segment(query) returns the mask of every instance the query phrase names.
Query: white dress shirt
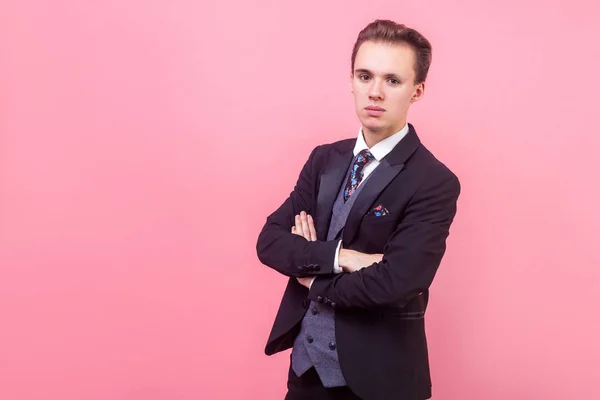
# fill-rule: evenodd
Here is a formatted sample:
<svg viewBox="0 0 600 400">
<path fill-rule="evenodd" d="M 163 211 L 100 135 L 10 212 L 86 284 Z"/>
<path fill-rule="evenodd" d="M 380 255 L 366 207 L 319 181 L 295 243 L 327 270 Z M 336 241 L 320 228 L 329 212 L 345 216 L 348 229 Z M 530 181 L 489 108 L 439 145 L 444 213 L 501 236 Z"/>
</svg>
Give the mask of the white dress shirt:
<svg viewBox="0 0 600 400">
<path fill-rule="evenodd" d="M 355 146 L 353 152 L 355 158 L 361 150 L 369 149 L 375 159 L 368 163 L 363 170 L 363 178 L 359 184 L 360 185 L 379 165 L 382 159 L 389 154 L 396 145 L 405 137 L 409 130 L 408 124 L 404 124 L 406 125 L 399 131 L 374 145 L 373 147 L 369 148 L 364 138 L 362 127 L 360 128 Z M 339 265 L 339 254 L 342 242 L 340 239 L 334 258 L 334 273 L 340 273 L 344 271 Z M 314 277 L 309 284 L 309 290 L 313 282 L 316 277 Z"/>
</svg>

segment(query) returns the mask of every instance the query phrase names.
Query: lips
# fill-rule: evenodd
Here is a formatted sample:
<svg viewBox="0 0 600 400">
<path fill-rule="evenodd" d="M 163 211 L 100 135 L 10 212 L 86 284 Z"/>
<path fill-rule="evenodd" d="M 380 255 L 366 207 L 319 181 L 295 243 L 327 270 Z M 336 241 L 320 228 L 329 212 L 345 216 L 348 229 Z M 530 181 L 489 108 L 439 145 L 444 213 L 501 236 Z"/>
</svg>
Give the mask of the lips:
<svg viewBox="0 0 600 400">
<path fill-rule="evenodd" d="M 364 108 L 367 114 L 371 117 L 378 117 L 382 115 L 386 111 L 383 108 L 375 106 L 369 106 Z"/>
</svg>

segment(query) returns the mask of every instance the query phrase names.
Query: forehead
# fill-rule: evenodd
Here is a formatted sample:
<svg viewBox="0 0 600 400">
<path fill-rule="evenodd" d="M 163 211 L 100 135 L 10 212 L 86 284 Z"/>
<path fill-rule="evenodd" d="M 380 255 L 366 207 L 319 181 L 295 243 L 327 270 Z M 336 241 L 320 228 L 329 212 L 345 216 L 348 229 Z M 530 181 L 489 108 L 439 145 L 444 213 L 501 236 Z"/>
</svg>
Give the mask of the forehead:
<svg viewBox="0 0 600 400">
<path fill-rule="evenodd" d="M 402 43 L 398 44 L 392 44 L 368 41 L 361 45 L 357 53 L 355 60 L 354 70 L 361 69 L 365 69 L 377 74 L 385 75 L 388 74 L 396 74 L 401 75 L 407 78 L 414 76 L 415 54 L 412 48 L 407 44 Z"/>
</svg>

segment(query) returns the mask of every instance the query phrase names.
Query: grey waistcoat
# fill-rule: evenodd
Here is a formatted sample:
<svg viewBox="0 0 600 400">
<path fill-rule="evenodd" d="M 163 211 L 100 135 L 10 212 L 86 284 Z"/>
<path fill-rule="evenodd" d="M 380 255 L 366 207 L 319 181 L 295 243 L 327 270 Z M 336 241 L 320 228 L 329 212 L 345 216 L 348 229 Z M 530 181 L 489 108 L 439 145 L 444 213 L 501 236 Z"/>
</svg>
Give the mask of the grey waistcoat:
<svg viewBox="0 0 600 400">
<path fill-rule="evenodd" d="M 322 304 L 312 301 L 303 319 L 300 332 L 295 339 L 292 351 L 292 368 L 298 377 L 314 366 L 325 388 L 326 387 L 346 386 L 339 362 L 335 337 L 335 314 L 333 308 L 326 304 Z M 350 170 L 348 171 L 342 185 L 332 209 L 332 217 L 327 236 L 327 240 L 337 240 L 341 238 L 344 226 L 350 211 L 354 203 L 365 183 L 375 172 L 374 171 L 362 181 L 355 192 L 344 203 L 343 194 Z"/>
</svg>

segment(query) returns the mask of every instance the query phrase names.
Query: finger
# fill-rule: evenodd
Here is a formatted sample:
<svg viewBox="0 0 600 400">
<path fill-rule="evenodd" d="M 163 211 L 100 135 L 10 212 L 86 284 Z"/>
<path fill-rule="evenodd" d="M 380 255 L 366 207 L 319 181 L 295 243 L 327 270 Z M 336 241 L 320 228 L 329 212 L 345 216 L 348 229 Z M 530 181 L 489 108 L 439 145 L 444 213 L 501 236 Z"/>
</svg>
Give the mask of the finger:
<svg viewBox="0 0 600 400">
<path fill-rule="evenodd" d="M 302 231 L 302 225 L 300 215 L 296 215 L 295 218 L 295 226 L 296 234 L 303 236 Z"/>
<path fill-rule="evenodd" d="M 301 226 L 303 234 L 306 239 L 310 241 L 312 240 L 311 237 L 310 230 L 308 224 L 306 213 L 302 210 L 301 217 Z"/>
<path fill-rule="evenodd" d="M 308 220 L 309 228 L 311 235 L 312 241 L 316 241 L 317 239 L 317 235 L 316 230 L 314 225 L 314 221 L 311 215 L 308 215 Z"/>
<path fill-rule="evenodd" d="M 296 215 L 295 222 L 295 233 L 300 236 L 305 237 L 303 238 L 307 239 L 304 233 L 302 225 L 301 215 L 299 214 L 300 215 Z"/>
<path fill-rule="evenodd" d="M 291 233 L 294 234 L 296 234 L 296 229 L 294 225 L 291 229 Z"/>
</svg>

